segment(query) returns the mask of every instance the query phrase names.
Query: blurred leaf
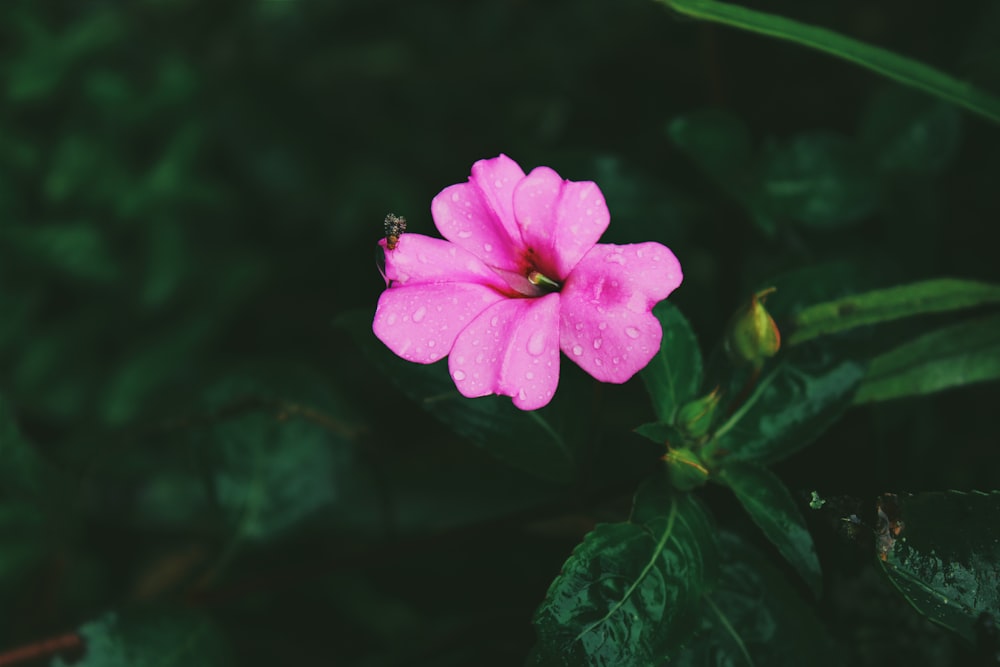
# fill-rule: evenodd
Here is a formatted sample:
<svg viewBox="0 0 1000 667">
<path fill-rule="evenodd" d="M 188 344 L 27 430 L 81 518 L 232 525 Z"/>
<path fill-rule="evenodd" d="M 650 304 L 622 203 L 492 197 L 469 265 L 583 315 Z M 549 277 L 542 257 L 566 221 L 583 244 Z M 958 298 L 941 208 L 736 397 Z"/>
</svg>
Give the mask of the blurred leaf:
<svg viewBox="0 0 1000 667">
<path fill-rule="evenodd" d="M 410 363 L 395 356 L 372 334 L 370 309 L 360 309 L 342 315 L 338 321 L 381 371 L 404 393 L 438 419 L 500 460 L 545 479 L 564 483 L 572 478 L 575 468 L 574 457 L 562 435 L 554 429 L 546 417 L 560 399 L 559 392 L 551 405 L 541 410 L 526 412 L 515 408 L 508 397 L 494 396 L 468 399 L 459 394 L 448 372 L 445 361 L 430 365 Z"/>
<path fill-rule="evenodd" d="M 803 517 L 790 492 L 781 480 L 766 468 L 752 463 L 733 463 L 722 466 L 718 474 L 719 481 L 729 487 L 757 525 L 803 578 L 818 599 L 822 591 L 822 575 L 814 544 Z"/>
<path fill-rule="evenodd" d="M 534 622 L 539 640 L 533 655 L 534 664 L 639 667 L 665 662 L 676 652 L 694 628 L 700 598 L 713 583 L 718 565 L 714 529 L 700 502 L 692 494 L 672 494 L 662 477 L 646 482 L 637 493 L 629 523 L 601 524 L 588 534 L 566 562 L 535 615 Z"/>
<path fill-rule="evenodd" d="M 113 258 L 104 236 L 96 226 L 85 223 L 74 224 L 10 225 L 0 228 L 0 239 L 8 242 L 24 261 L 38 264 L 64 274 L 68 277 L 87 281 L 109 282 L 119 275 L 119 269 Z"/>
<path fill-rule="evenodd" d="M 878 167 L 884 171 L 917 172 L 938 172 L 950 164 L 958 150 L 961 134 L 961 114 L 956 107 L 942 100 L 904 88 L 888 88 L 874 97 L 861 123 L 860 140 L 875 158 Z"/>
<path fill-rule="evenodd" d="M 759 190 L 754 199 L 755 207 L 780 220 L 792 219 L 814 229 L 836 229 L 858 221 L 870 215 L 877 205 L 879 197 L 878 183 L 867 159 L 847 138 L 830 133 L 801 134 L 786 144 L 771 144 L 765 147 L 758 166 L 760 177 Z"/>
<path fill-rule="evenodd" d="M 749 131 L 742 120 L 733 114 L 718 109 L 707 109 L 679 116 L 669 123 L 668 132 L 673 143 L 694 160 L 702 171 L 730 194 L 740 199 L 744 196 L 748 181 L 749 164 L 751 157 L 751 143 Z"/>
<path fill-rule="evenodd" d="M 8 502 L 0 501 L 0 590 L 6 591 L 10 587 L 21 583 L 25 575 L 37 567 L 45 552 L 44 538 L 46 530 L 46 517 L 38 507 L 22 502 Z"/>
<path fill-rule="evenodd" d="M 266 378 L 235 377 L 218 384 L 208 393 L 208 404 L 223 412 L 233 411 L 195 435 L 196 446 L 211 463 L 213 488 L 217 502 L 236 529 L 238 537 L 259 541 L 271 539 L 333 507 L 344 491 L 340 483 L 343 475 L 351 470 L 352 448 L 345 440 L 347 426 L 339 417 L 331 400 L 317 400 L 323 407 L 272 397 L 279 392 Z M 302 385 L 298 393 L 307 393 Z"/>
<path fill-rule="evenodd" d="M 0 395 L 0 498 L 12 496 L 36 496 L 42 492 L 44 469 L 44 463 L 36 449 L 23 438 L 8 404 L 4 398 Z"/>
<path fill-rule="evenodd" d="M 230 664 L 228 652 L 221 635 L 209 618 L 200 613 L 188 610 L 135 610 L 121 613 L 109 613 L 80 627 L 79 632 L 84 641 L 85 651 L 83 658 L 71 664 L 75 667 L 212 667 Z M 60 657 L 52 661 L 52 667 L 69 667 Z"/>
<path fill-rule="evenodd" d="M 931 393 L 962 385 L 1000 379 L 1000 315 L 971 320 L 945 327 L 920 336 L 873 359 L 854 399 L 855 404 L 868 403 Z"/>
<path fill-rule="evenodd" d="M 965 493 L 950 491 L 915 494 L 887 494 L 880 497 L 878 504 L 880 527 L 876 543 L 876 551 L 884 572 L 906 599 L 922 614 L 974 643 L 977 639 L 976 625 L 983 613 L 1000 618 L 1000 493 Z"/>
<path fill-rule="evenodd" d="M 792 320 L 792 331 L 786 337 L 787 344 L 794 345 L 820 336 L 837 333 L 857 327 L 918 315 L 968 308 L 987 304 L 1000 303 L 1000 286 L 981 282 L 955 279 L 935 279 L 868 292 L 810 306 L 800 311 Z"/>
<path fill-rule="evenodd" d="M 821 434 L 847 409 L 864 373 L 864 367 L 861 363 L 841 358 L 829 350 L 814 346 L 793 349 L 783 356 L 778 364 L 760 378 L 750 396 L 718 430 L 714 441 L 707 445 L 714 456 L 706 455 L 707 460 L 716 459 L 723 462 L 750 461 L 768 465 L 784 458 L 804 447 Z"/>
<path fill-rule="evenodd" d="M 675 663 L 681 667 L 755 666 L 762 667 L 798 667 L 802 665 L 843 665 L 832 641 L 813 609 L 807 605 L 766 558 L 734 534 L 723 531 L 719 536 L 723 558 L 719 584 L 704 597 L 697 636 L 678 654 Z"/>
<path fill-rule="evenodd" d="M 687 402 L 695 398 L 702 379 L 702 359 L 697 340 L 688 322 L 676 307 L 668 301 L 662 301 L 654 307 L 653 312 L 662 325 L 663 335 L 659 352 L 640 373 L 650 394 L 657 417 L 663 423 L 673 423 L 678 409 Z"/>
</svg>

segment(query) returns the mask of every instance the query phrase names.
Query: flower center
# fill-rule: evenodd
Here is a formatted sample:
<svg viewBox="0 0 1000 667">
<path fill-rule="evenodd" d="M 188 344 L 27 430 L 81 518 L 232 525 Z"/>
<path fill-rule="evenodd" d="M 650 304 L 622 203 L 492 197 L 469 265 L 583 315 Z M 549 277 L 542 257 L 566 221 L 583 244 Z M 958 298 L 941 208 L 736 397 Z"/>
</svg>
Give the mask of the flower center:
<svg viewBox="0 0 1000 667">
<path fill-rule="evenodd" d="M 561 288 L 561 284 L 546 276 L 536 269 L 532 269 L 527 276 L 528 282 L 535 286 L 544 294 L 558 292 Z"/>
</svg>

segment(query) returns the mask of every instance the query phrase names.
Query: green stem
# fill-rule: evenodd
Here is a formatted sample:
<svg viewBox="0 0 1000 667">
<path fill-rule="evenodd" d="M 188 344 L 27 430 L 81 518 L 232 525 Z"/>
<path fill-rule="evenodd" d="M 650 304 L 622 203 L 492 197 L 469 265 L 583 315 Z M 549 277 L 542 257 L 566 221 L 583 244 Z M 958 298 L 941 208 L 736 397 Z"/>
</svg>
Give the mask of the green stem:
<svg viewBox="0 0 1000 667">
<path fill-rule="evenodd" d="M 854 63 L 894 80 L 963 107 L 992 121 L 1000 123 L 1000 99 L 963 81 L 958 80 L 939 70 L 884 49 L 866 44 L 823 28 L 801 23 L 782 17 L 715 0 L 658 0 L 675 11 L 689 17 L 711 21 L 802 45 Z"/>
</svg>

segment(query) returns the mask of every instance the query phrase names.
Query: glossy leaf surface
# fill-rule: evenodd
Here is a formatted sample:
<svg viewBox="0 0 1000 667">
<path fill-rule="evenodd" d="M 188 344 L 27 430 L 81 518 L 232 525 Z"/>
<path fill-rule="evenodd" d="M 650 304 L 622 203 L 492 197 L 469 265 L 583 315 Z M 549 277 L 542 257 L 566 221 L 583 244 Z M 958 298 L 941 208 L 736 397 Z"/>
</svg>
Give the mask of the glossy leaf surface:
<svg viewBox="0 0 1000 667">
<path fill-rule="evenodd" d="M 822 593 L 822 575 L 812 536 L 809 532 L 802 514 L 788 489 L 780 478 L 766 468 L 752 463 L 730 463 L 719 471 L 719 481 L 730 488 L 753 520 L 807 583 L 817 598 Z"/>
<path fill-rule="evenodd" d="M 637 667 L 664 662 L 688 640 L 695 627 L 700 598 L 712 585 L 717 569 L 717 551 L 713 526 L 701 504 L 690 494 L 672 495 L 661 478 L 644 484 L 637 494 L 629 523 L 602 524 L 593 530 L 575 550 L 552 585 L 533 619 L 539 639 L 534 655 L 535 664 Z"/>
<path fill-rule="evenodd" d="M 970 642 L 976 642 L 976 625 L 983 613 L 1000 618 L 1000 493 L 964 493 L 951 491 L 914 494 L 887 494 L 880 497 L 878 505 L 880 524 L 875 550 L 885 573 L 900 592 L 920 612 L 935 622 L 953 630 Z"/>
</svg>

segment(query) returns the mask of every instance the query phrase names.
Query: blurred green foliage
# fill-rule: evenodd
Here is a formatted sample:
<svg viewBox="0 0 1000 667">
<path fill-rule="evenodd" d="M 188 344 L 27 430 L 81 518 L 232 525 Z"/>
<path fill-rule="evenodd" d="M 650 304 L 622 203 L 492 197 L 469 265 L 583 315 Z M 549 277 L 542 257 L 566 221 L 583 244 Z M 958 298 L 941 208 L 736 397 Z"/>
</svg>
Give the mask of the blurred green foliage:
<svg viewBox="0 0 1000 667">
<path fill-rule="evenodd" d="M 652 443 L 629 433 L 636 425 L 662 419 L 718 378 L 716 356 L 689 369 L 664 356 L 647 375 L 653 402 L 638 379 L 623 386 L 598 386 L 566 362 L 556 402 L 536 417 L 515 412 L 502 398 L 463 407 L 438 368 L 403 368 L 363 336 L 382 287 L 372 256 L 387 211 L 407 216 L 412 232 L 434 234 L 428 203 L 441 188 L 466 179 L 472 161 L 505 152 L 527 168 L 547 164 L 569 179 L 597 181 L 612 213 L 607 242 L 660 241 L 674 249 L 686 280 L 670 302 L 680 350 L 712 350 L 734 309 L 779 274 L 799 276 L 767 301 L 782 327 L 807 306 L 882 287 L 945 276 L 1000 282 L 995 254 L 1000 207 L 1000 131 L 989 123 L 816 53 L 676 17 L 649 0 L 468 3 L 383 0 L 160 0 L 64 2 L 0 2 L 0 583 L 0 653 L 77 629 L 87 648 L 80 665 L 184 664 L 505 665 L 522 663 L 537 641 L 528 623 L 575 544 L 600 520 L 570 563 L 583 563 L 609 531 L 640 532 L 627 518 L 628 499 L 640 481 L 661 470 L 663 429 Z M 997 489 L 996 383 L 852 409 L 809 449 L 800 449 L 848 408 L 854 388 L 875 373 L 885 399 L 905 394 L 915 368 L 932 391 L 965 383 L 928 348 L 971 364 L 978 379 L 996 378 L 996 317 L 932 314 L 797 349 L 752 417 L 769 440 L 725 443 L 743 459 L 772 462 L 793 499 L 813 489 L 870 500 L 888 490 Z M 711 599 L 726 621 L 702 604 L 688 620 L 706 639 L 680 658 L 694 665 L 754 652 L 761 664 L 802 664 L 803 636 L 819 647 L 835 640 L 851 665 L 883 665 L 888 654 L 946 664 L 971 652 L 904 604 L 886 581 L 871 584 L 872 549 L 840 540 L 838 523 L 807 517 L 829 594 L 814 603 L 803 595 L 793 571 L 727 495 L 710 485 L 699 499 L 722 527 L 722 561 Z M 1000 92 L 1000 14 L 990 2 L 969 0 L 956 12 L 888 0 L 867 4 L 775 2 L 770 8 L 899 50 Z M 668 401 L 653 388 L 679 372 L 685 391 Z M 753 625 L 762 590 L 775 626 Z M 938 363 L 953 375 L 931 382 L 921 368 Z M 792 402 L 809 418 L 772 417 Z M 55 659 L 69 665 L 80 656 L 66 649 Z M 778 448 L 771 435 L 795 434 Z"/>
</svg>

